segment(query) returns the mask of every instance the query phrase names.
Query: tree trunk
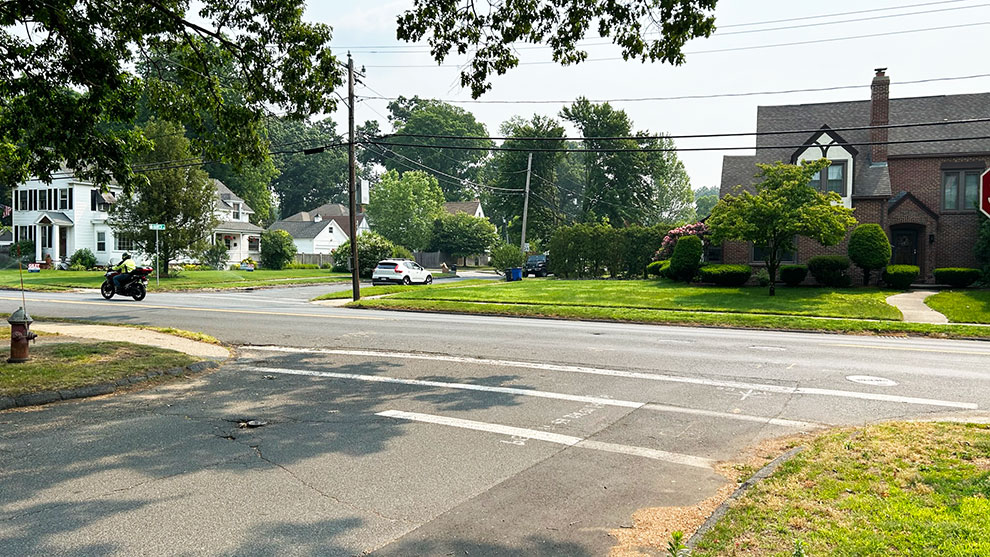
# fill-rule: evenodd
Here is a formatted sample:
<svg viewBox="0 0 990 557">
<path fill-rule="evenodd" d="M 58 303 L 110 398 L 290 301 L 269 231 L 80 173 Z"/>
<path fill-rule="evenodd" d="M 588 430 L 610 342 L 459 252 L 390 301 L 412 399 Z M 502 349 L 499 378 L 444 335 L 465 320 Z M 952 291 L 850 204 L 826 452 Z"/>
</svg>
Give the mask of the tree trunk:
<svg viewBox="0 0 990 557">
<path fill-rule="evenodd" d="M 871 270 L 867 268 L 861 268 L 863 273 L 863 284 L 864 286 L 868 286 L 870 281 L 869 282 L 871 271 Z"/>
</svg>

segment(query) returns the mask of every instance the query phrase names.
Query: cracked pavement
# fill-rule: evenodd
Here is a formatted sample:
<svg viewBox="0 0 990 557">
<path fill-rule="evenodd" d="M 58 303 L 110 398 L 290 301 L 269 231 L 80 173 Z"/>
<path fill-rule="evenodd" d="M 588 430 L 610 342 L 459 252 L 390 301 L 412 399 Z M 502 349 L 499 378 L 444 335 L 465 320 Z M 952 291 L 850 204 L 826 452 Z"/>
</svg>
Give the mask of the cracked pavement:
<svg viewBox="0 0 990 557">
<path fill-rule="evenodd" d="M 138 392 L 0 412 L 0 553 L 15 555 L 547 555 L 605 555 L 612 543 L 607 530 L 628 524 L 633 511 L 645 506 L 690 505 L 708 497 L 725 481 L 710 466 L 762 440 L 830 424 L 845 425 L 888 419 L 981 414 L 990 398 L 985 372 L 990 343 L 861 337 L 353 311 L 306 305 L 311 288 L 212 297 L 155 296 L 156 309 L 136 312 L 133 304 L 78 305 L 85 295 L 33 295 L 37 314 L 108 312 L 126 320 L 194 328 L 240 345 L 237 358 L 211 374 Z M 267 300 L 272 314 L 264 319 L 229 316 Z M 195 315 L 198 327 L 180 324 L 192 303 L 205 309 Z M 856 376 L 884 377 L 895 385 L 879 386 Z M 264 427 L 237 427 L 247 420 L 265 421 Z"/>
</svg>

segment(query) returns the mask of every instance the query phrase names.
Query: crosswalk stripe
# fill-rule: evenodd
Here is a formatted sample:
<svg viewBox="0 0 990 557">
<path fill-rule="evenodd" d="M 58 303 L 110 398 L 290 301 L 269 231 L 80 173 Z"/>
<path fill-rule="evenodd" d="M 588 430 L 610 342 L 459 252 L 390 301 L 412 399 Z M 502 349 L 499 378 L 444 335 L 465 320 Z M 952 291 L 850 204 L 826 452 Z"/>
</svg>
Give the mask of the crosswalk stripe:
<svg viewBox="0 0 990 557">
<path fill-rule="evenodd" d="M 399 378 L 392 377 L 309 370 L 268 367 L 251 368 L 263 373 L 320 377 L 430 387 L 500 393 L 541 398 L 554 399 L 635 409 L 641 408 L 668 413 L 678 413 L 752 422 L 804 429 L 815 429 L 825 425 L 801 421 L 713 411 L 667 405 L 612 399 L 612 398 L 565 394 L 529 389 L 450 382 Z"/>
<path fill-rule="evenodd" d="M 378 358 L 390 358 L 413 359 L 505 367 L 588 374 L 636 379 L 748 390 L 791 395 L 815 395 L 917 405 L 947 407 L 974 410 L 980 407 L 974 403 L 865 392 L 766 384 L 721 380 L 673 375 L 626 371 L 592 367 L 492 359 L 434 354 L 394 352 L 388 351 L 300 348 L 276 346 L 248 346 L 252 349 L 288 353 L 311 353 Z"/>
<path fill-rule="evenodd" d="M 688 466 L 713 470 L 713 461 L 706 458 L 647 448 L 587 440 L 580 437 L 564 435 L 550 432 L 443 416 L 394 410 L 376 413 L 376 415 L 386 417 L 428 423 L 501 434 L 582 448 L 636 456 Z"/>
</svg>

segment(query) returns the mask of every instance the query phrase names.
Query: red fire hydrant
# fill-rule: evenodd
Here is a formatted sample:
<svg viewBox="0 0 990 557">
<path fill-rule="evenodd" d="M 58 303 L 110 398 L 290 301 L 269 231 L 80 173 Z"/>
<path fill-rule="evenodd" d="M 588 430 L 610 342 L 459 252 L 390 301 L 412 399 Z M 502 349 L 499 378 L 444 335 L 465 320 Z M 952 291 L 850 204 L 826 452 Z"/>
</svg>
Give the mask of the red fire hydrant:
<svg viewBox="0 0 990 557">
<path fill-rule="evenodd" d="M 22 307 L 20 308 L 7 319 L 11 326 L 11 343 L 10 358 L 6 361 L 9 363 L 22 363 L 29 360 L 29 342 L 36 338 L 37 334 L 30 331 L 29 328 L 33 320 Z"/>
</svg>

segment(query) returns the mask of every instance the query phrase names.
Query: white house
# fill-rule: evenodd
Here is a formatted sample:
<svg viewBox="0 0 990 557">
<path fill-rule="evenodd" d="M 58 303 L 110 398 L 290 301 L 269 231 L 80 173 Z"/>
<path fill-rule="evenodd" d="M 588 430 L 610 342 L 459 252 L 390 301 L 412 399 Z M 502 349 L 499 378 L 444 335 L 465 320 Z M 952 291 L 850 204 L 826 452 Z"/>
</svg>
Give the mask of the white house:
<svg viewBox="0 0 990 557">
<path fill-rule="evenodd" d="M 101 265 L 120 260 L 123 252 L 134 252 L 133 241 L 115 234 L 107 223 L 108 212 L 122 189 L 112 184 L 105 193 L 91 183 L 72 177 L 64 180 L 58 179 L 49 184 L 33 179 L 14 188 L 12 195 L 12 225 L 15 242 L 27 239 L 35 241 L 35 261 L 42 262 L 49 258 L 54 262 L 70 257 L 77 250 L 88 247 Z M 217 188 L 216 214 L 222 222 L 213 235 L 214 240 L 227 243 L 231 262 L 238 262 L 248 256 L 258 258 L 261 229 L 247 221 L 251 209 L 220 182 L 215 181 Z"/>
<path fill-rule="evenodd" d="M 299 254 L 328 254 L 349 239 L 349 213 L 345 205 L 339 204 L 326 204 L 313 210 L 300 212 L 290 216 L 273 224 L 269 229 L 284 230 L 291 235 Z M 357 233 L 360 234 L 370 230 L 365 214 L 358 214 L 357 221 Z"/>
</svg>

